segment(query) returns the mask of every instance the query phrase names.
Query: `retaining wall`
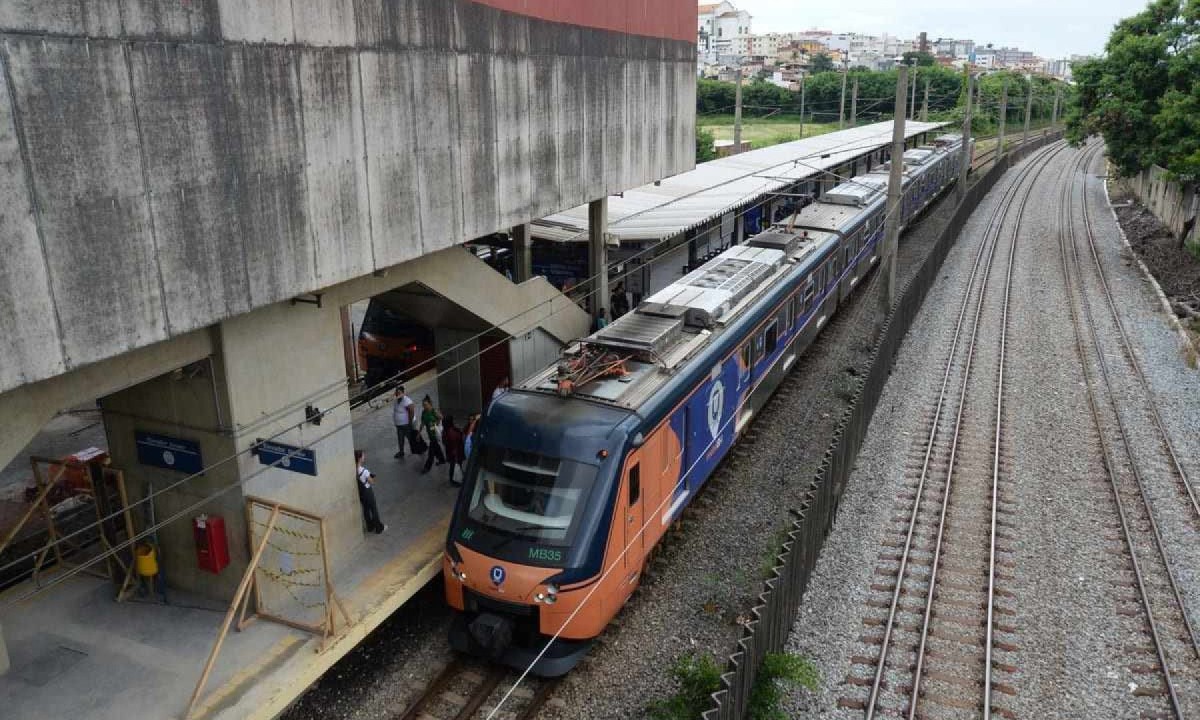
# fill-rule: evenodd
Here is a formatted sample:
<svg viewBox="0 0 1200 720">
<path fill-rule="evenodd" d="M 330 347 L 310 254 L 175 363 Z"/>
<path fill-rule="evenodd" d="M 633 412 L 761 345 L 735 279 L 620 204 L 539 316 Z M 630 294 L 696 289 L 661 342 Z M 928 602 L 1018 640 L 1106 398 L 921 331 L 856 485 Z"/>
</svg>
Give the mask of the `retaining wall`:
<svg viewBox="0 0 1200 720">
<path fill-rule="evenodd" d="M 1139 199 L 1176 237 L 1189 243 L 1200 243 L 1200 223 L 1196 220 L 1200 210 L 1200 190 L 1195 183 L 1185 184 L 1168 179 L 1166 170 L 1158 166 L 1153 166 L 1134 177 L 1126 180 L 1130 188 Z"/>
</svg>

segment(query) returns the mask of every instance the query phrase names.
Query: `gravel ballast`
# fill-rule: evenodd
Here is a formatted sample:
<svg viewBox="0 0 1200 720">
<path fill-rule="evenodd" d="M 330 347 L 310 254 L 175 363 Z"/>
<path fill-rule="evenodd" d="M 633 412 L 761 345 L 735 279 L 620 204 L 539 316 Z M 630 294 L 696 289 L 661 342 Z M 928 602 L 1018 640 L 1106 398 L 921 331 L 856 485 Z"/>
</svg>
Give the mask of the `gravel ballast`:
<svg viewBox="0 0 1200 720">
<path fill-rule="evenodd" d="M 879 325 L 878 296 L 883 286 L 875 272 L 841 309 L 796 367 L 768 407 L 761 413 L 718 476 L 722 478 L 704 492 L 677 532 L 673 532 L 639 591 L 581 666 L 565 678 L 540 718 L 643 718 L 649 702 L 669 696 L 676 689 L 668 671 L 675 659 L 687 653 L 709 653 L 723 665 L 741 628 L 738 624 L 759 593 L 771 553 L 777 548 L 788 512 L 816 470 L 867 360 Z M 411 603 L 343 663 L 336 666 L 287 716 L 292 720 L 312 718 L 383 718 L 402 710 L 415 696 L 421 682 L 433 676 L 450 657 L 445 644 L 445 614 L 432 607 L 417 610 Z M 915 272 L 954 210 L 952 191 L 928 211 L 900 241 L 897 272 L 900 286 Z M 436 606 L 440 601 L 434 591 L 422 601 Z"/>
<path fill-rule="evenodd" d="M 1168 710 L 1163 697 L 1134 692 L 1161 684 L 1150 645 L 1101 456 L 1071 318 L 1058 243 L 1058 194 L 1078 149 L 1060 153 L 1038 179 L 1022 222 L 1015 262 L 1008 344 L 1001 482 L 1006 489 L 1014 562 L 1004 604 L 1016 612 L 1000 621 L 1016 629 L 1016 646 L 996 654 L 1004 669 L 997 679 L 1016 691 L 996 694 L 995 705 L 1018 717 L 1131 717 Z M 863 712 L 844 700 L 865 698 L 867 689 L 846 679 L 869 677 L 879 647 L 863 642 L 871 583 L 886 582 L 875 573 L 886 541 L 900 534 L 894 518 L 908 515 L 912 500 L 904 497 L 907 462 L 924 448 L 929 408 L 935 400 L 966 279 L 991 211 L 1017 172 L 1014 168 L 985 199 L 961 235 L 902 348 L 867 435 L 837 521 L 819 561 L 788 645 L 789 649 L 813 660 L 823 675 L 818 692 L 792 691 L 786 709 L 791 716 L 860 718 Z M 1097 179 L 1103 167 L 1093 163 L 1087 175 L 1071 173 L 1089 203 L 1101 259 L 1136 351 L 1185 465 L 1195 464 L 1200 374 L 1188 367 L 1177 336 L 1135 263 L 1130 263 Z M 1193 563 L 1183 505 L 1164 488 L 1150 492 L 1155 509 L 1176 529 L 1164 538 L 1182 562 Z M 1138 457 L 1153 452 L 1156 430 L 1146 422 L 1131 423 L 1131 442 Z M 1131 381 L 1114 383 L 1115 403 L 1128 410 L 1142 397 Z M 1111 371 L 1117 371 L 1120 350 L 1111 336 L 1102 338 Z M 1107 312 L 1093 285 L 1085 282 L 1093 313 Z M 1196 563 L 1187 565 L 1185 594 L 1195 592 Z M 980 697 L 981 691 L 964 684 L 963 698 Z M 1153 474 L 1170 487 L 1163 462 Z M 1076 210 L 1077 233 L 1082 233 L 1082 214 Z"/>
</svg>

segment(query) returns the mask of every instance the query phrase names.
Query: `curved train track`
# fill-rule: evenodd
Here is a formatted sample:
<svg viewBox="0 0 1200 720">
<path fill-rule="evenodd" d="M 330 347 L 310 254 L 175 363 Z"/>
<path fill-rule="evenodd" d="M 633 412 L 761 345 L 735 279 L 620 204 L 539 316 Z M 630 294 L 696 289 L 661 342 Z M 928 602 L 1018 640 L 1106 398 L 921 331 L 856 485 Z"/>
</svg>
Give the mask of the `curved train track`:
<svg viewBox="0 0 1200 720">
<path fill-rule="evenodd" d="M 1068 293 L 1077 352 L 1086 380 L 1088 406 L 1121 529 L 1120 540 L 1133 572 L 1138 600 L 1162 685 L 1141 688 L 1137 694 L 1148 706 L 1148 716 L 1163 717 L 1164 710 L 1177 720 L 1200 716 L 1200 700 L 1195 696 L 1200 682 L 1200 644 L 1177 580 L 1179 570 L 1161 530 L 1161 506 L 1157 513 L 1146 486 L 1164 465 L 1174 477 L 1178 500 L 1188 507 L 1187 522 L 1194 533 L 1200 509 L 1187 475 L 1178 458 L 1146 378 L 1129 341 L 1098 254 L 1095 235 L 1085 197 L 1081 192 L 1080 223 L 1074 211 L 1075 178 L 1081 176 L 1103 146 L 1096 144 L 1079 153 L 1069 169 L 1060 204 L 1059 233 L 1061 265 Z M 1155 428 L 1161 457 L 1151 457 L 1132 440 L 1127 415 L 1142 412 Z M 1128 407 L 1132 393 L 1118 394 L 1114 387 L 1121 372 L 1137 382 L 1143 407 Z M 1116 362 L 1102 340 L 1102 331 L 1118 341 L 1121 351 Z M 1090 295 L 1099 294 L 1107 311 L 1093 312 Z"/>
</svg>

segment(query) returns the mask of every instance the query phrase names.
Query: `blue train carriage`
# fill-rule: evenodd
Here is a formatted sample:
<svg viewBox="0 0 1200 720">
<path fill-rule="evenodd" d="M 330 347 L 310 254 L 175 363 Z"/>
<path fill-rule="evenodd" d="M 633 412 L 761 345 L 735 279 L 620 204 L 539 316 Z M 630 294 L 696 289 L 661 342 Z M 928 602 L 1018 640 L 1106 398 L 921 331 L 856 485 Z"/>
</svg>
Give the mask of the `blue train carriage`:
<svg viewBox="0 0 1200 720">
<path fill-rule="evenodd" d="M 574 666 L 638 586 L 647 555 L 711 475 L 739 435 L 877 257 L 887 185 L 868 175 L 840 185 L 784 223 L 728 250 L 652 296 L 627 315 L 567 348 L 559 361 L 491 403 L 481 424 L 447 537 L 443 566 L 447 602 L 458 612 L 449 638 L 453 648 L 547 676 L 563 675 Z M 923 175 L 914 167 L 910 183 Z"/>
</svg>

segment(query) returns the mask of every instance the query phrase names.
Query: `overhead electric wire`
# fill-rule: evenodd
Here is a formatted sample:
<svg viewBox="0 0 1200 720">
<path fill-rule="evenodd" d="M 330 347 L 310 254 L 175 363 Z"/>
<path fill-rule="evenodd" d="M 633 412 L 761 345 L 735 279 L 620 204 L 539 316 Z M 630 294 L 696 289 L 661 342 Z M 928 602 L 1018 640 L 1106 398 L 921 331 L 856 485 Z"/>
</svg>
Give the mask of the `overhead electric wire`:
<svg viewBox="0 0 1200 720">
<path fill-rule="evenodd" d="M 344 429 L 349 428 L 386 406 L 371 409 L 357 419 L 352 418 L 329 431 L 283 455 L 277 460 L 258 469 L 246 476 L 239 478 L 229 485 L 214 491 L 166 519 L 155 523 L 134 537 L 127 540 L 100 553 L 83 564 L 58 576 L 49 584 L 41 586 L 21 597 L 0 607 L 7 607 L 17 602 L 21 602 L 55 586 L 60 582 L 117 553 L 216 498 L 260 475 L 267 470 L 295 457 L 304 451 L 313 449 L 317 443 Z M 97 521 L 58 538 L 53 542 L 43 546 L 24 556 L 15 559 L 0 568 L 0 572 L 7 570 L 24 561 L 37 556 L 46 550 L 99 526 L 108 521 L 119 518 L 124 512 L 150 501 L 202 475 L 206 472 L 248 453 L 253 453 L 260 443 L 254 445 L 208 465 L 196 472 L 172 483 L 160 490 L 150 493 L 135 501 L 122 510 L 118 510 Z M 566 299 L 562 297 L 555 297 L 529 307 L 511 318 L 480 333 L 434 356 L 431 361 L 452 352 L 463 345 L 517 319 L 546 304 Z M 814 166 L 801 162 L 800 158 L 811 158 L 817 155 L 803 156 L 778 163 L 770 167 L 790 164 L 801 164 L 840 180 L 853 182 L 853 178 L 840 175 L 830 170 Z M 606 265 L 605 272 L 629 262 L 657 249 L 663 243 L 655 243 L 634 255 Z M 505 342 L 501 340 L 459 361 L 442 372 L 456 369 Z M 284 428 L 266 440 L 274 440 L 286 433 L 310 423 L 310 417 Z M 317 417 L 325 417 L 335 409 L 363 395 L 367 390 L 365 389 L 352 398 L 350 397 L 322 411 Z M 754 210 L 770 202 L 769 198 L 749 206 L 734 214 L 734 219 L 742 217 Z M 651 259 L 648 263 L 618 275 L 618 279 L 623 279 L 636 271 L 656 262 L 667 259 L 666 254 Z M 544 320 L 562 311 L 556 309 L 520 332 L 527 332 L 537 328 Z M 822 156 L 828 155 L 834 149 L 848 146 L 863 139 L 857 139 L 827 149 L 818 154 Z M 379 388 L 399 379 L 400 372 L 370 387 Z M 586 299 L 599 292 L 599 287 L 594 287 L 578 299 Z M 593 286 L 598 285 L 593 281 L 600 276 L 598 271 L 583 282 Z M 809 181 L 812 177 L 794 179 L 796 183 Z M 761 171 L 756 171 L 737 178 L 743 179 Z M 683 196 L 669 201 L 675 202 L 689 196 Z M 705 235 L 718 228 L 706 230 Z M 636 213 L 623 219 L 636 216 L 641 213 Z M 876 148 L 876 144 L 867 147 Z M 424 387 L 423 383 L 416 387 Z M 764 187 L 770 184 L 769 180 Z"/>
</svg>

